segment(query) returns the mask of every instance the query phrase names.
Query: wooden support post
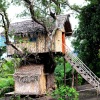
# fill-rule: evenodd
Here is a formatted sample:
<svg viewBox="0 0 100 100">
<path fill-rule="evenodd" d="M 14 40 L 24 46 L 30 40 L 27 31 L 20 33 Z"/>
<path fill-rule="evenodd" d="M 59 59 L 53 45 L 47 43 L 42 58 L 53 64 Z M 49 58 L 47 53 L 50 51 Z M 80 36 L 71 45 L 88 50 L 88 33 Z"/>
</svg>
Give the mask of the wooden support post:
<svg viewBox="0 0 100 100">
<path fill-rule="evenodd" d="M 74 69 L 72 69 L 72 87 L 74 87 Z"/>
<path fill-rule="evenodd" d="M 97 89 L 97 100 L 99 100 L 98 95 L 99 95 L 99 91 Z"/>
<path fill-rule="evenodd" d="M 9 100 L 10 98 L 10 96 L 5 96 L 5 100 Z"/>
<path fill-rule="evenodd" d="M 17 95 L 14 94 L 13 97 L 14 100 L 17 100 Z"/>
<path fill-rule="evenodd" d="M 28 95 L 27 97 L 26 95 L 25 100 L 30 100 Z"/>
<path fill-rule="evenodd" d="M 75 78 L 75 84 L 76 82 L 75 86 L 76 84 L 76 88 L 77 90 L 78 82 L 78 73 L 76 71 Z"/>
<path fill-rule="evenodd" d="M 54 89 L 56 88 L 55 80 L 54 73 L 51 73 L 47 75 L 47 91 L 50 92 Z"/>
<path fill-rule="evenodd" d="M 5 93 L 5 94 L 4 97 L 5 95 L 5 100 L 12 100 L 10 99 L 14 96 L 14 92 L 8 92 L 10 93 Z M 14 98 L 14 100 L 15 100 L 15 99 Z"/>
<path fill-rule="evenodd" d="M 66 61 L 64 57 L 64 83 L 66 87 L 66 64 L 65 66 Z"/>
</svg>

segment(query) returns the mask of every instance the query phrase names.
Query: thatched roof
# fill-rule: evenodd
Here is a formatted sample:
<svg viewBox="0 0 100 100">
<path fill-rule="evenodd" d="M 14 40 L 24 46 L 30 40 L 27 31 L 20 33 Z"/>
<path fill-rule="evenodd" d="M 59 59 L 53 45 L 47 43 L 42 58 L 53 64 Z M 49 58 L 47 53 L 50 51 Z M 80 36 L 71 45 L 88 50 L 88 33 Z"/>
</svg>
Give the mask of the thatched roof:
<svg viewBox="0 0 100 100">
<path fill-rule="evenodd" d="M 18 22 L 14 23 L 10 25 L 10 27 L 9 32 L 20 33 L 30 33 L 34 32 L 37 28 L 42 29 L 43 29 L 43 27 L 35 22 L 36 21 L 28 20 L 24 20 L 26 21 Z"/>
<path fill-rule="evenodd" d="M 40 25 L 34 21 L 30 20 L 26 20 L 21 22 L 12 23 L 10 26 L 9 32 L 12 33 L 10 32 L 19 33 L 30 33 L 34 32 L 38 29 L 44 30 L 44 28 Z M 68 15 L 59 15 L 57 16 L 58 22 L 58 27 L 63 27 L 64 21 L 66 20 L 67 16 Z M 55 27 L 55 22 L 52 26 L 51 24 L 50 30 L 53 30 Z M 52 18 L 49 19 L 52 20 Z"/>
</svg>

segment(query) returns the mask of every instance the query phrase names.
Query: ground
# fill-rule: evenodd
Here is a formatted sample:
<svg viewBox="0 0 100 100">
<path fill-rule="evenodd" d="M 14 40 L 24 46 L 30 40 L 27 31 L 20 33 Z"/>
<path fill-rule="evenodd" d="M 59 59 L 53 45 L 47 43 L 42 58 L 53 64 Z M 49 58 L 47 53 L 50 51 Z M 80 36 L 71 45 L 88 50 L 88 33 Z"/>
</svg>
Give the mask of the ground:
<svg viewBox="0 0 100 100">
<path fill-rule="evenodd" d="M 87 85 L 78 86 L 77 91 L 79 91 L 80 97 L 79 95 L 79 100 L 100 100 L 100 95 L 98 95 L 97 91 L 89 84 L 85 84 Z"/>
<path fill-rule="evenodd" d="M 87 84 L 86 85 L 78 86 L 77 91 L 79 92 L 80 96 L 79 95 L 79 100 L 100 100 L 100 96 L 99 94 L 97 98 L 97 92 L 91 85 Z M 53 100 L 55 99 L 50 99 L 47 97 L 43 97 L 40 99 L 31 99 L 34 100 Z M 1 98 L 0 100 L 6 100 L 3 98 Z M 7 100 L 9 100 L 9 99 L 5 99 Z M 26 100 L 28 100 L 27 98 Z"/>
</svg>

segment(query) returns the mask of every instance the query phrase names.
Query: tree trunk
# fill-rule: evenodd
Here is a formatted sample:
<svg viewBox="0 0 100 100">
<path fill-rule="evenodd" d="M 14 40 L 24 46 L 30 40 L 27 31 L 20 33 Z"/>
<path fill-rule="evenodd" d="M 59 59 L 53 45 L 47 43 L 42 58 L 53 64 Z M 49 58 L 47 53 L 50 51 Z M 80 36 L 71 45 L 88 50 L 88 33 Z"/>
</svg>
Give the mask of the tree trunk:
<svg viewBox="0 0 100 100">
<path fill-rule="evenodd" d="M 56 88 L 55 80 L 54 73 L 50 73 L 52 74 L 47 75 L 47 91 L 50 92 Z"/>
</svg>

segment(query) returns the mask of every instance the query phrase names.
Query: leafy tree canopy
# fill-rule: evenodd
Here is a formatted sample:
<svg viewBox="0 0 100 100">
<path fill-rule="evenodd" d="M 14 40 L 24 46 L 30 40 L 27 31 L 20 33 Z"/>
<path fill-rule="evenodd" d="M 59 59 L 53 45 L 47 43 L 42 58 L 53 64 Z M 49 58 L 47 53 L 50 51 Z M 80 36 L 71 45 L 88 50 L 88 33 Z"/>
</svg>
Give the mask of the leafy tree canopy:
<svg viewBox="0 0 100 100">
<path fill-rule="evenodd" d="M 8 35 L 9 26 L 10 24 L 8 16 L 6 12 L 8 7 L 9 7 L 10 4 L 11 3 L 6 0 L 0 0 L 0 26 L 4 28 L 5 31 L 6 43 L 9 42 Z"/>
<path fill-rule="evenodd" d="M 99 71 L 100 63 L 100 56 L 99 58 L 100 53 L 99 55 L 100 51 L 99 53 L 100 47 L 100 31 L 99 33 L 100 29 L 100 3 L 99 3 L 100 1 L 98 0 L 87 0 L 91 2 L 86 6 L 84 6 L 81 10 L 80 15 L 78 17 L 80 21 L 79 23 L 79 27 L 76 29 L 75 34 L 74 33 L 75 38 L 73 42 L 73 43 L 75 50 L 78 54 L 78 55 L 83 61 L 84 62 L 93 70 L 95 71 L 93 72 L 97 72 L 96 75 L 97 73 L 100 77 L 100 73 L 97 71 Z"/>
<path fill-rule="evenodd" d="M 85 0 L 90 2 L 88 3 L 96 4 L 100 3 L 100 0 Z"/>
<path fill-rule="evenodd" d="M 6 53 L 6 47 L 4 46 L 5 47 L 0 47 L 0 59 L 2 55 L 5 51 Z"/>
</svg>

